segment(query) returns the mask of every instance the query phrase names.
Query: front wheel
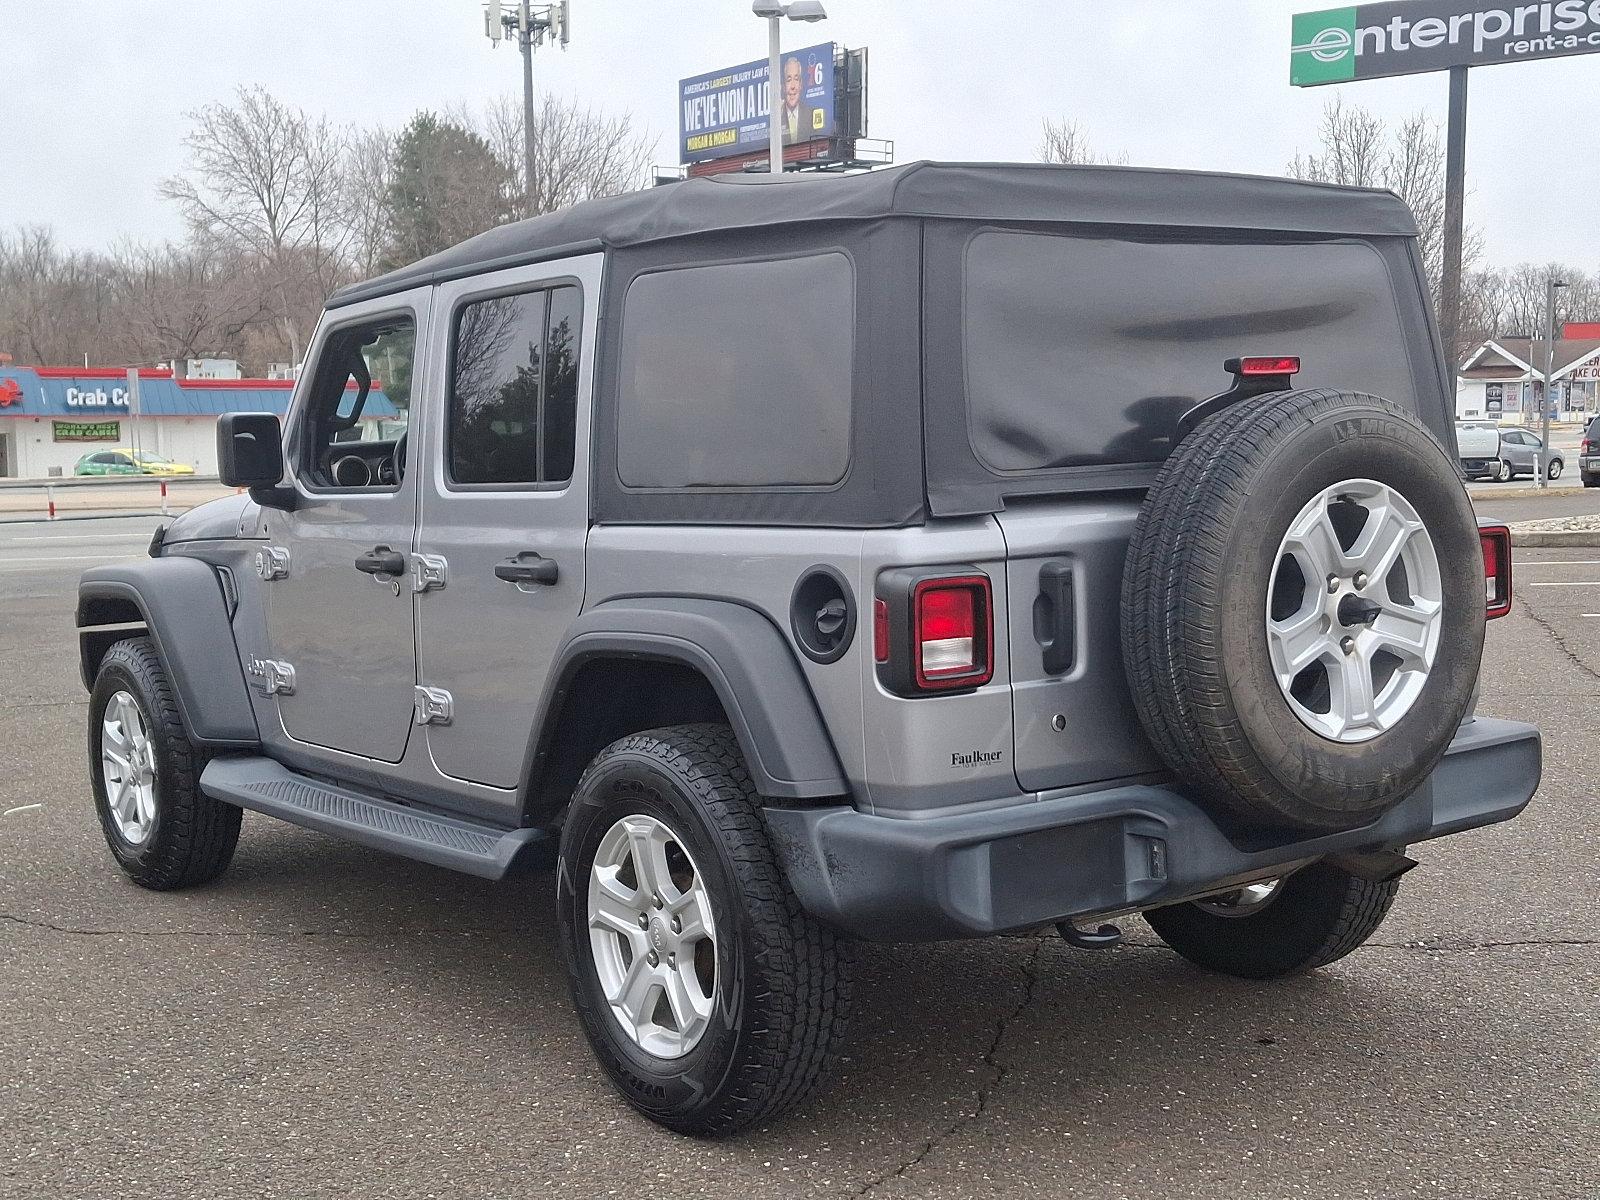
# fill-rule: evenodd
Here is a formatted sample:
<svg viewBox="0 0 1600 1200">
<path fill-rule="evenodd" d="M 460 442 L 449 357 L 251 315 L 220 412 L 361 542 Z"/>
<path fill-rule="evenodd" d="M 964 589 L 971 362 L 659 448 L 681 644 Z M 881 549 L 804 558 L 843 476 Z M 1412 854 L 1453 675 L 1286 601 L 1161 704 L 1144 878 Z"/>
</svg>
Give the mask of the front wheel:
<svg viewBox="0 0 1600 1200">
<path fill-rule="evenodd" d="M 1382 923 L 1398 892 L 1399 880 L 1371 883 L 1322 861 L 1283 879 L 1245 887 L 1223 896 L 1152 910 L 1143 915 L 1169 948 L 1207 970 L 1249 979 L 1269 979 L 1305 972 L 1337 961 L 1367 941 Z"/>
<path fill-rule="evenodd" d="M 640 1113 L 673 1130 L 694 1135 L 726 1135 L 775 1116 L 808 1096 L 826 1075 L 844 1031 L 853 955 L 850 943 L 803 912 L 774 856 L 756 795 L 732 731 L 722 725 L 694 725 L 655 730 L 620 739 L 597 755 L 579 782 L 562 834 L 557 886 L 558 925 L 573 998 L 591 1047 L 616 1088 Z"/>
<path fill-rule="evenodd" d="M 137 884 L 157 891 L 203 884 L 219 875 L 232 859 L 241 828 L 241 809 L 207 797 L 198 786 L 206 754 L 187 740 L 178 712 L 175 693 L 149 637 L 120 640 L 107 651 L 99 667 L 90 702 L 88 740 L 94 802 L 109 849 L 124 872 Z"/>
<path fill-rule="evenodd" d="M 1563 469 L 1563 463 L 1558 459 L 1550 461 L 1547 467 L 1547 479 L 1552 481 L 1559 478 Z"/>
<path fill-rule="evenodd" d="M 1500 482 L 1508 482 L 1513 479 L 1514 473 L 1511 464 L 1505 460 L 1500 460 L 1496 466 L 1494 477 L 1495 481 Z"/>
</svg>

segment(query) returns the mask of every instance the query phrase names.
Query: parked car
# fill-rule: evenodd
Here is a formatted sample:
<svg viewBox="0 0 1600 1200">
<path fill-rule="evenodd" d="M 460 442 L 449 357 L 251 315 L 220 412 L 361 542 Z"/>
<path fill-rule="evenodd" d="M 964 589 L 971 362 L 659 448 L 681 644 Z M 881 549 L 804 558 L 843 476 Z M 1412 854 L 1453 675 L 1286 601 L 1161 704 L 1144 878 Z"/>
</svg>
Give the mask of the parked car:
<svg viewBox="0 0 1600 1200">
<path fill-rule="evenodd" d="M 175 476 L 196 474 L 193 466 L 173 461 L 156 454 L 124 448 L 86 453 L 74 465 L 74 476 L 133 475 Z"/>
<path fill-rule="evenodd" d="M 1580 445 L 1580 477 L 1584 488 L 1600 486 L 1600 415 L 1589 422 Z"/>
<path fill-rule="evenodd" d="M 199 885 L 228 866 L 245 808 L 443 867 L 496 879 L 523 866 L 555 865 L 554 906 L 524 919 L 555 924 L 577 1014 L 597 1060 L 626 1101 L 672 1130 L 724 1135 L 785 1110 L 826 1078 L 847 1024 L 855 939 L 922 941 L 1055 926 L 1075 948 L 1115 944 L 1114 919 L 1139 912 L 1175 951 L 1207 969 L 1259 981 L 1322 967 L 1372 938 L 1396 896 L 1412 844 L 1513 818 L 1540 778 L 1540 734 L 1530 724 L 1473 715 L 1486 619 L 1510 608 L 1509 535 L 1479 527 L 1456 469 L 1452 406 L 1410 210 L 1391 193 L 1232 175 L 1084 167 L 915 164 L 847 177 L 720 175 L 588 202 L 492 231 L 331 298 L 288 415 L 224 414 L 217 433 L 223 482 L 249 490 L 178 516 L 142 558 L 86 571 L 77 597 L 93 799 L 112 857 L 135 882 L 156 890 Z M 379 363 L 414 383 L 399 437 L 351 440 Z"/>
<path fill-rule="evenodd" d="M 1509 478 L 1509 466 L 1503 461 L 1500 426 L 1494 422 L 1463 422 L 1456 426 L 1458 456 L 1464 473 L 1473 480 Z"/>
<path fill-rule="evenodd" d="M 1540 437 L 1528 431 L 1511 429 L 1502 433 L 1501 459 L 1503 464 L 1502 473 L 1496 477 L 1506 480 L 1513 479 L 1519 475 L 1537 476 L 1539 459 L 1546 445 Z M 1547 467 L 1548 478 L 1552 480 L 1558 479 L 1564 470 L 1564 456 L 1560 450 L 1550 450 Z"/>
</svg>

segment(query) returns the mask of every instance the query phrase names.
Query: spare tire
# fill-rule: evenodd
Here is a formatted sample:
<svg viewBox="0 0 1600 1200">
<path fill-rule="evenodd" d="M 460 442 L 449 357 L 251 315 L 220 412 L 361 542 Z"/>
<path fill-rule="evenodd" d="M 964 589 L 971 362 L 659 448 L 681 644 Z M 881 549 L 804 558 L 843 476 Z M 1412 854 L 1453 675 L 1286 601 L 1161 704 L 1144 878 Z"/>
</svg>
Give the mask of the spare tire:
<svg viewBox="0 0 1600 1200">
<path fill-rule="evenodd" d="M 1361 827 L 1403 799 L 1435 768 L 1472 703 L 1484 639 L 1484 579 L 1476 519 L 1451 457 L 1415 416 L 1383 398 L 1335 391 L 1290 391 L 1245 400 L 1206 419 L 1168 458 L 1144 502 L 1128 551 L 1123 580 L 1123 656 L 1136 710 L 1158 754 L 1225 825 L 1320 832 Z"/>
</svg>

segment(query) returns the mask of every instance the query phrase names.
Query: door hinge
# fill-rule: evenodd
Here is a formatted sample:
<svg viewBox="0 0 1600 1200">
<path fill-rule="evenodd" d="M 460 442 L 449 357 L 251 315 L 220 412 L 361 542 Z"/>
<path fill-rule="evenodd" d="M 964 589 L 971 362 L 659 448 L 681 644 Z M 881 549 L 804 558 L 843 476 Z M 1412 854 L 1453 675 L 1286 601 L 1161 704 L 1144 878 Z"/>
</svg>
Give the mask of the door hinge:
<svg viewBox="0 0 1600 1200">
<path fill-rule="evenodd" d="M 412 567 L 413 590 L 417 593 L 444 588 L 448 581 L 448 562 L 443 556 L 423 553 L 412 553 Z"/>
<path fill-rule="evenodd" d="M 450 693 L 442 689 L 419 686 L 414 688 L 414 722 L 419 725 L 447 725 L 451 723 L 453 712 L 453 699 Z"/>
<path fill-rule="evenodd" d="M 283 547 L 268 546 L 258 549 L 255 558 L 255 568 L 262 581 L 270 581 L 287 577 L 290 569 L 290 557 L 288 549 Z"/>
<path fill-rule="evenodd" d="M 246 668 L 247 672 L 261 689 L 264 695 L 292 695 L 295 690 L 295 671 L 292 665 L 283 661 L 252 658 Z"/>
</svg>

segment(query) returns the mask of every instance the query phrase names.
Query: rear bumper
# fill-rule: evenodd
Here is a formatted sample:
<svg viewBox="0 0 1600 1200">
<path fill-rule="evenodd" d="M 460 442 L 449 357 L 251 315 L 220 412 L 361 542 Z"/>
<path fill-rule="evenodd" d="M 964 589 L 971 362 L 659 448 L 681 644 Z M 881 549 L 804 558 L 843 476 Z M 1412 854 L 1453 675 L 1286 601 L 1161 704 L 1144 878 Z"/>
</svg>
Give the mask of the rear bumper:
<svg viewBox="0 0 1600 1200">
<path fill-rule="evenodd" d="M 1231 841 L 1201 808 L 1169 786 L 1127 785 L 1097 791 L 1020 797 L 1014 805 L 972 813 L 916 819 L 873 816 L 848 807 L 767 809 L 767 821 L 791 885 L 808 912 L 860 938 L 911 941 L 977 936 L 1072 918 L 1168 904 L 1332 853 L 1391 849 L 1510 819 L 1526 807 L 1541 778 L 1541 737 L 1532 725 L 1478 718 L 1463 725 L 1442 763 L 1416 792 L 1373 824 L 1354 831 L 1251 847 Z"/>
</svg>

